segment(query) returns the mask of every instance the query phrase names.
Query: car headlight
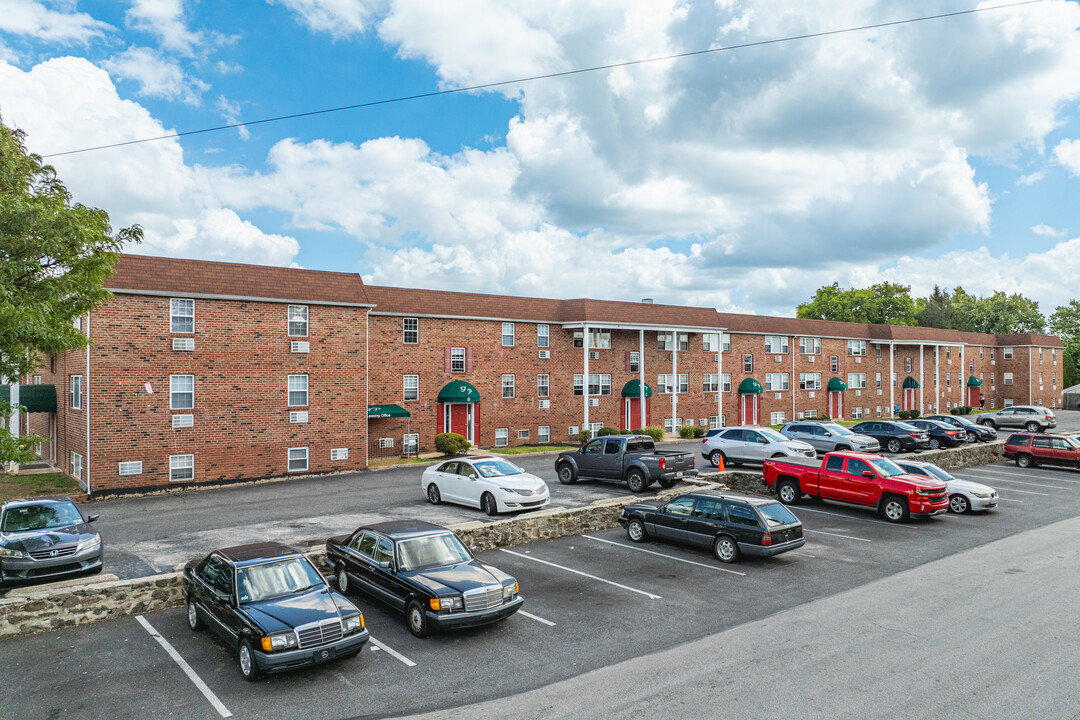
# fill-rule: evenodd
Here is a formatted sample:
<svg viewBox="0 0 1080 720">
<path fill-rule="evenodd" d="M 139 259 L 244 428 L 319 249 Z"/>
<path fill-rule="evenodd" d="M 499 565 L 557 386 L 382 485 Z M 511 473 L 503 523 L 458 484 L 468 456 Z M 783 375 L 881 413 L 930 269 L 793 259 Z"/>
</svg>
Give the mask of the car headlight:
<svg viewBox="0 0 1080 720">
<path fill-rule="evenodd" d="M 91 549 L 100 546 L 101 542 L 101 538 L 100 534 L 96 534 L 92 537 L 79 542 L 76 548 L 76 553 Z"/>
<path fill-rule="evenodd" d="M 450 612 L 463 609 L 463 598 L 459 595 L 451 596 L 437 598 L 433 598 L 429 600 L 429 604 L 432 610 Z"/>
<path fill-rule="evenodd" d="M 518 594 L 518 584 L 516 580 L 514 583 L 503 586 L 503 594 L 504 600 L 510 599 L 514 597 Z"/>
<path fill-rule="evenodd" d="M 791 452 L 795 453 L 800 454 L 804 452 L 804 449 L 799 447 L 791 446 L 787 446 L 787 449 Z"/>
<path fill-rule="evenodd" d="M 357 632 L 365 627 L 364 619 L 362 614 L 355 614 L 344 617 L 342 620 L 343 634 L 348 635 Z"/>
<path fill-rule="evenodd" d="M 510 488 L 500 487 L 499 489 L 505 493 L 514 495 L 518 495 L 518 494 L 522 495 L 527 494 L 516 489 Z"/>
<path fill-rule="evenodd" d="M 990 497 L 990 493 L 975 491 L 971 491 L 972 495 L 978 498 L 983 499 Z"/>
<path fill-rule="evenodd" d="M 28 554 L 22 551 L 8 548 L 0 547 L 0 557 L 23 558 L 29 557 Z"/>
<path fill-rule="evenodd" d="M 261 638 L 261 643 L 262 649 L 266 652 L 274 652 L 297 647 L 297 640 L 294 632 L 288 631 L 289 632 L 276 633 L 269 636 L 265 636 Z"/>
</svg>

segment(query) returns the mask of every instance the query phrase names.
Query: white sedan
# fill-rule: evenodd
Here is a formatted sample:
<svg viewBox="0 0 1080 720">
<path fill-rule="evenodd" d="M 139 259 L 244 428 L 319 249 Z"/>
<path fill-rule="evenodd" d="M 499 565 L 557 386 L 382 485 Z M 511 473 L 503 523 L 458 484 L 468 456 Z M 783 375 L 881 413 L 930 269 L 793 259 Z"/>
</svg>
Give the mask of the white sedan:
<svg viewBox="0 0 1080 720">
<path fill-rule="evenodd" d="M 502 458 L 486 456 L 454 458 L 424 470 L 421 482 L 422 488 L 431 504 L 436 504 L 445 501 L 483 509 L 489 515 L 507 512 L 537 509 L 548 504 L 550 500 L 549 489 L 543 480 Z"/>
<path fill-rule="evenodd" d="M 942 481 L 946 483 L 950 501 L 949 511 L 960 514 L 975 511 L 985 511 L 998 506 L 998 494 L 993 488 L 979 483 L 956 478 L 943 469 L 932 463 L 902 460 L 896 463 L 905 471 L 913 474 L 926 476 Z"/>
</svg>

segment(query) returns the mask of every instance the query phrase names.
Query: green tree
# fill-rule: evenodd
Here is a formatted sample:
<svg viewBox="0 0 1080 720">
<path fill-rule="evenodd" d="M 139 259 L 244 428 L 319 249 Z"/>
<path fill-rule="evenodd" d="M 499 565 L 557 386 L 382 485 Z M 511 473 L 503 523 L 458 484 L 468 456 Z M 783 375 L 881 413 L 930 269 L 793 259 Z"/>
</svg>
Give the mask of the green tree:
<svg viewBox="0 0 1080 720">
<path fill-rule="evenodd" d="M 1063 306 L 1059 306 L 1049 318 L 1048 327 L 1051 333 L 1060 337 L 1065 347 L 1062 362 L 1063 381 L 1064 387 L 1070 387 L 1080 383 L 1080 333 L 1080 301 L 1074 299 Z"/>
<path fill-rule="evenodd" d="M 879 324 L 912 325 L 916 320 L 916 306 L 910 295 L 910 286 L 885 282 L 862 289 L 843 289 L 836 283 L 819 288 L 811 300 L 797 307 L 797 317 L 847 322 Z"/>
<path fill-rule="evenodd" d="M 1074 350 L 1066 348 L 1062 355 L 1062 360 L 1063 388 L 1071 387 L 1080 383 L 1080 365 L 1078 365 L 1079 354 Z"/>
<path fill-rule="evenodd" d="M 925 298 L 917 298 L 916 303 L 916 314 L 917 324 L 923 327 L 944 328 L 951 329 L 955 327 L 956 317 L 956 311 L 953 305 L 951 295 L 936 285 L 931 294 Z"/>
<path fill-rule="evenodd" d="M 74 325 L 75 319 L 102 305 L 111 295 L 103 286 L 125 244 L 141 242 L 142 230 L 138 225 L 113 232 L 106 212 L 75 203 L 52 167 L 44 164 L 40 156 L 26 152 L 24 132 L 6 127 L 0 117 L 0 376 L 15 380 L 38 369 L 42 356 L 87 346 L 88 340 Z M 16 440 L 8 430 L 0 428 L 0 461 L 24 462 L 33 457 L 29 446 L 42 438 L 24 437 Z M 7 418 L 13 409 L 0 399 L 0 416 Z"/>
</svg>

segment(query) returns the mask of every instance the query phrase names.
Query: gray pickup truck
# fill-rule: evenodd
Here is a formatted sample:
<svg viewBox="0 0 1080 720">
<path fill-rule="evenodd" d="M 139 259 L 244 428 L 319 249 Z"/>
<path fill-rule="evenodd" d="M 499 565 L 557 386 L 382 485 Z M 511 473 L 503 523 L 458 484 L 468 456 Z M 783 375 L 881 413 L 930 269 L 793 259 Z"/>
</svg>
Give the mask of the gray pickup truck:
<svg viewBox="0 0 1080 720">
<path fill-rule="evenodd" d="M 666 488 L 673 487 L 681 478 L 698 475 L 693 452 L 665 451 L 656 451 L 652 437 L 641 435 L 619 435 L 593 439 L 578 449 L 560 453 L 554 464 L 560 480 L 564 484 L 571 484 L 580 479 L 595 479 L 625 482 L 631 491 L 637 493 L 644 492 L 654 481 Z"/>
</svg>

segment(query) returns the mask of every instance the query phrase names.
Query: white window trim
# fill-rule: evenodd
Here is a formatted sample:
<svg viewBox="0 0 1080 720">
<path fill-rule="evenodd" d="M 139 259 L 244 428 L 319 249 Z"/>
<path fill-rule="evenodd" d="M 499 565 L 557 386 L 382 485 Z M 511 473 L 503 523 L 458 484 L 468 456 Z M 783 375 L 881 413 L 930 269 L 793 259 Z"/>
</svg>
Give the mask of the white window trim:
<svg viewBox="0 0 1080 720">
<path fill-rule="evenodd" d="M 450 362 L 450 369 L 451 373 L 465 373 L 467 369 L 467 348 L 463 347 L 451 347 Z M 460 370 L 455 369 L 455 356 L 459 350 L 460 352 Z"/>
<path fill-rule="evenodd" d="M 309 378 L 308 374 L 289 374 L 287 382 L 287 399 L 288 407 L 309 407 L 310 399 L 309 395 L 310 387 Z M 298 393 L 302 390 L 292 388 L 292 382 L 293 378 L 300 378 L 304 378 L 304 386 L 303 390 L 304 396 L 304 403 L 293 403 L 291 397 L 294 392 Z"/>
<path fill-rule="evenodd" d="M 70 464 L 72 476 L 77 480 L 82 480 L 82 455 L 71 450 L 70 455 Z"/>
<path fill-rule="evenodd" d="M 304 472 L 308 471 L 310 466 L 309 459 L 310 453 L 308 447 L 289 447 L 287 453 L 287 472 Z M 304 461 L 304 468 L 292 468 L 293 459 L 292 456 L 293 451 L 300 451 L 301 449 L 304 453 L 303 459 Z"/>
<path fill-rule="evenodd" d="M 509 322 L 502 322 L 501 342 L 503 347 L 514 347 L 516 343 L 516 330 L 515 323 Z M 509 343 L 505 342 L 508 335 L 510 339 Z M 509 332 L 507 332 L 507 328 L 509 328 Z"/>
<path fill-rule="evenodd" d="M 403 402 L 419 401 L 419 374 L 403 374 Z M 415 397 L 410 398 L 408 395 L 410 389 L 415 391 Z M 415 378 L 415 384 L 410 388 L 409 381 L 410 378 Z"/>
<path fill-rule="evenodd" d="M 543 373 L 537 375 L 537 398 L 550 398 L 550 378 L 549 374 Z M 541 379 L 543 379 L 543 383 L 541 383 Z"/>
<path fill-rule="evenodd" d="M 193 334 L 195 331 L 195 300 L 192 298 L 170 298 L 170 334 Z M 173 301 L 191 302 L 191 314 L 177 315 L 173 310 Z M 191 330 L 173 330 L 173 318 L 188 318 L 191 317 Z"/>
<path fill-rule="evenodd" d="M 82 374 L 75 374 L 70 376 L 69 382 L 70 386 L 69 391 L 69 399 L 70 409 L 82 409 Z M 79 390 L 76 393 L 76 384 Z"/>
<path fill-rule="evenodd" d="M 182 482 L 188 480 L 194 480 L 194 454 L 169 455 L 169 482 Z M 191 474 L 190 478 L 184 477 L 174 478 L 174 470 L 190 470 Z M 177 461 L 190 457 L 190 465 L 178 465 Z"/>
<path fill-rule="evenodd" d="M 504 447 L 508 446 L 508 428 L 497 428 L 495 431 L 495 447 Z"/>
<path fill-rule="evenodd" d="M 120 461 L 118 464 L 118 476 L 124 476 L 139 475 L 143 473 L 142 461 Z"/>
<path fill-rule="evenodd" d="M 503 374 L 501 378 L 501 399 L 516 399 L 516 374 Z M 509 389 L 509 394 L 506 393 Z"/>
<path fill-rule="evenodd" d="M 550 328 L 548 324 L 537 324 L 537 348 L 550 348 Z M 542 328 L 544 332 L 540 332 Z"/>
<path fill-rule="evenodd" d="M 402 319 L 402 338 L 403 344 L 408 344 L 412 345 L 419 344 L 419 319 L 415 317 L 407 317 Z M 408 340 L 408 332 L 415 332 L 416 339 L 412 341 Z M 410 331 L 406 325 L 411 321 L 415 324 L 415 329 Z"/>
<path fill-rule="evenodd" d="M 183 374 L 179 375 L 170 375 L 170 410 L 194 410 L 194 394 L 195 376 L 188 374 Z M 184 395 L 189 393 L 189 391 L 185 390 L 176 391 L 173 388 L 174 379 L 180 378 L 191 378 L 191 391 L 190 389 L 191 401 L 190 406 L 184 407 L 179 407 L 175 405 L 174 396 L 179 394 Z"/>
<path fill-rule="evenodd" d="M 287 312 L 287 333 L 288 337 L 309 337 L 309 325 L 310 313 L 308 305 L 289 304 Z M 292 332 L 292 326 L 293 322 L 302 322 L 298 320 L 295 321 L 292 319 L 293 309 L 303 309 L 303 320 L 304 330 L 303 334 Z"/>
<path fill-rule="evenodd" d="M 541 444 L 550 443 L 550 426 L 538 426 L 537 442 Z"/>
</svg>

